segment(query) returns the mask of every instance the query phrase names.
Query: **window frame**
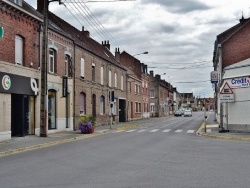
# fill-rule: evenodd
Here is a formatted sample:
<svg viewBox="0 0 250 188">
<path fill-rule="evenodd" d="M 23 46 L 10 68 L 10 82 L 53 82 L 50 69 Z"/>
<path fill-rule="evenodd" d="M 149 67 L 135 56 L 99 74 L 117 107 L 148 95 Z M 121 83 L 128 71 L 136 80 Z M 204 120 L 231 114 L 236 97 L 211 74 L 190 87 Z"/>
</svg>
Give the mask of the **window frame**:
<svg viewBox="0 0 250 188">
<path fill-rule="evenodd" d="M 24 39 L 23 37 L 19 35 L 15 35 L 15 64 L 22 65 L 23 65 L 24 59 Z"/>
</svg>

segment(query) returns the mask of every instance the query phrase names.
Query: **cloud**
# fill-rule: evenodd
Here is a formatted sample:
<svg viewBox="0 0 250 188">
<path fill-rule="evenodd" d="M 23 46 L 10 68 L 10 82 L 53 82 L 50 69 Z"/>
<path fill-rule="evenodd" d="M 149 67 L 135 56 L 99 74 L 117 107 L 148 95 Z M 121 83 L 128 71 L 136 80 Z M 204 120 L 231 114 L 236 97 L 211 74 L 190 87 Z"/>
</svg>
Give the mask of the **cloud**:
<svg viewBox="0 0 250 188">
<path fill-rule="evenodd" d="M 174 13 L 178 13 L 183 14 L 191 12 L 197 11 L 210 10 L 208 9 L 212 8 L 204 3 L 201 3 L 197 1 L 193 0 L 157 0 L 151 1 L 153 0 L 142 0 L 142 3 L 151 4 L 158 4 L 166 8 L 169 12 Z"/>
</svg>

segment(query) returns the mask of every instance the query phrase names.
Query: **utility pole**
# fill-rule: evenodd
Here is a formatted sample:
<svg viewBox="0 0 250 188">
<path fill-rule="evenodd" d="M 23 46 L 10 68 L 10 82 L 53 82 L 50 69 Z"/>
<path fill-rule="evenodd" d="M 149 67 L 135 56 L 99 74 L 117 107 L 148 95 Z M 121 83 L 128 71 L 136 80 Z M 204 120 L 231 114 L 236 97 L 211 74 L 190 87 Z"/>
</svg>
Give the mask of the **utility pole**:
<svg viewBox="0 0 250 188">
<path fill-rule="evenodd" d="M 43 38 L 42 43 L 43 41 L 42 48 L 42 53 L 41 72 L 41 93 L 40 112 L 40 136 L 43 137 L 47 137 L 48 135 L 48 90 L 47 83 L 48 61 L 47 63 L 48 55 L 48 14 L 49 4 L 50 2 L 59 1 L 59 4 L 61 4 L 61 0 L 44 0 L 43 24 Z"/>
</svg>

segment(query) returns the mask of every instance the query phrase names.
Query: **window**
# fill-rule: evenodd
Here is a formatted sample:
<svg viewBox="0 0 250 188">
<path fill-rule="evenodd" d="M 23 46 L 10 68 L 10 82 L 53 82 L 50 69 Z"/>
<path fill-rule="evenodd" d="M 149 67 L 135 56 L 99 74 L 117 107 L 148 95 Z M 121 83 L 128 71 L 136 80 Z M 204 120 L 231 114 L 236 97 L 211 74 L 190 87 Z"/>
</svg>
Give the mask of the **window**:
<svg viewBox="0 0 250 188">
<path fill-rule="evenodd" d="M 86 113 L 86 94 L 82 92 L 83 93 L 80 93 L 79 99 L 80 111 L 80 115 L 85 115 Z"/>
<path fill-rule="evenodd" d="M 123 92 L 124 88 L 124 78 L 125 77 L 121 76 L 121 89 Z"/>
<path fill-rule="evenodd" d="M 105 97 L 102 95 L 100 98 L 100 113 L 101 115 L 105 114 Z"/>
<path fill-rule="evenodd" d="M 23 42 L 23 38 L 17 35 L 15 37 L 15 63 L 21 65 L 23 65 L 23 44 L 24 46 Z"/>
<path fill-rule="evenodd" d="M 137 94 L 137 84 L 135 84 L 135 94 Z"/>
<path fill-rule="evenodd" d="M 103 69 L 104 71 L 103 67 L 101 67 L 100 80 L 101 78 L 100 82 L 102 86 L 104 83 L 104 82 L 103 79 L 104 81 L 103 76 L 104 76 Z"/>
<path fill-rule="evenodd" d="M 111 81 L 112 77 L 111 78 L 112 74 L 111 76 L 111 70 L 109 70 L 109 85 L 107 86 L 111 87 L 112 85 L 111 86 L 112 83 L 112 79 Z"/>
<path fill-rule="evenodd" d="M 65 55 L 65 76 L 69 76 L 69 72 L 70 68 L 69 65 L 70 67 L 70 57 L 67 55 Z"/>
<path fill-rule="evenodd" d="M 95 82 L 95 65 L 96 64 L 92 63 L 92 81 Z"/>
<path fill-rule="evenodd" d="M 55 51 L 53 49 L 49 49 L 49 72 L 51 73 L 55 73 Z"/>
<path fill-rule="evenodd" d="M 154 90 L 150 90 L 150 98 L 154 98 L 155 96 L 155 91 Z"/>
<path fill-rule="evenodd" d="M 117 89 L 117 73 L 115 73 L 114 77 L 115 75 L 115 86 Z"/>
<path fill-rule="evenodd" d="M 81 64 L 81 76 L 80 74 L 81 78 L 83 78 L 84 80 L 85 74 L 85 61 L 82 57 L 80 62 Z"/>
<path fill-rule="evenodd" d="M 130 91 L 131 93 L 131 82 L 127 82 L 128 84 L 128 89 L 127 87 L 129 93 Z"/>
<path fill-rule="evenodd" d="M 154 103 L 150 103 L 150 112 L 155 112 L 155 104 Z"/>
</svg>

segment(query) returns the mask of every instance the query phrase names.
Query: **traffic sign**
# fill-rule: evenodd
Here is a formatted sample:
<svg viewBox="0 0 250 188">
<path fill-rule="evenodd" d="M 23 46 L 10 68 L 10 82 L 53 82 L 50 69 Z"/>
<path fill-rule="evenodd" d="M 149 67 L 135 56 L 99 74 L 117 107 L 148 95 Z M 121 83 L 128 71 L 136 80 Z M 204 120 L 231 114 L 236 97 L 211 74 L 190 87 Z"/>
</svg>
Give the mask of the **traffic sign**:
<svg viewBox="0 0 250 188">
<path fill-rule="evenodd" d="M 234 94 L 228 83 L 227 84 L 227 81 L 220 92 L 220 102 L 234 102 Z"/>
<path fill-rule="evenodd" d="M 3 38 L 4 36 L 4 28 L 2 27 L 0 27 L 0 38 Z"/>
<path fill-rule="evenodd" d="M 233 94 L 233 92 L 228 83 L 226 82 L 221 91 L 220 90 L 220 94 Z"/>
</svg>

